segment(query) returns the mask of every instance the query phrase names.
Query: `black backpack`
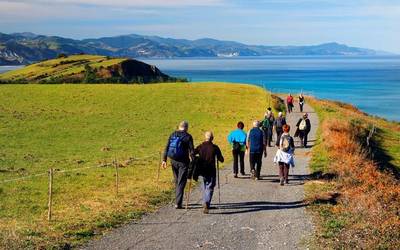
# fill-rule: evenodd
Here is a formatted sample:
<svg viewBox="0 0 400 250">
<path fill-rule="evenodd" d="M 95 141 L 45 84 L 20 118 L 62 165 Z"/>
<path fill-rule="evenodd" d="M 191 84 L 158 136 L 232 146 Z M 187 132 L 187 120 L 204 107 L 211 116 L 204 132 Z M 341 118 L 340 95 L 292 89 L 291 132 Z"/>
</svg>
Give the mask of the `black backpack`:
<svg viewBox="0 0 400 250">
<path fill-rule="evenodd" d="M 241 151 L 241 146 L 239 142 L 233 141 L 233 152 L 238 153 Z"/>
</svg>

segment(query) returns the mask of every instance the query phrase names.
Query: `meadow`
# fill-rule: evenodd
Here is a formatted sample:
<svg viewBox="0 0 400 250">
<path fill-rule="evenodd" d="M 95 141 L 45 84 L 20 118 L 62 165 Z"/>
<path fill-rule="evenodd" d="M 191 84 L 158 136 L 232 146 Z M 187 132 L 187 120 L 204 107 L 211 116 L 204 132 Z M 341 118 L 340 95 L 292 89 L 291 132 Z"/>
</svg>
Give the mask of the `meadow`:
<svg viewBox="0 0 400 250">
<path fill-rule="evenodd" d="M 211 130 L 215 133 L 215 143 L 220 146 L 229 163 L 231 150 L 225 138 L 239 120 L 244 121 L 247 130 L 253 119 L 261 118 L 266 107 L 266 94 L 263 89 L 248 85 L 215 83 L 181 84 L 170 83 L 145 85 L 0 85 L 0 248 L 44 248 L 73 246 L 129 220 L 136 219 L 145 213 L 153 211 L 161 205 L 171 201 L 172 175 L 170 170 L 158 172 L 161 152 L 169 135 L 181 120 L 187 120 L 196 144 L 202 143 L 204 131 Z M 53 192 L 53 212 L 51 222 L 47 221 L 48 183 L 48 172 L 50 168 L 54 169 Z M 117 191 L 115 161 L 118 165 L 118 194 Z"/>
</svg>

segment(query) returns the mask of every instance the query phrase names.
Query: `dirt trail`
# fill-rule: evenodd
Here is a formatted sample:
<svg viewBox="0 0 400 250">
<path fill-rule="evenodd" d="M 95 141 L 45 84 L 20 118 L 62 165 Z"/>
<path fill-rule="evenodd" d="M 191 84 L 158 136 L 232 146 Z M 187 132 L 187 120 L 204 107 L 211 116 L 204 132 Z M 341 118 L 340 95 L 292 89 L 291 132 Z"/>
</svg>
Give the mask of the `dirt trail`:
<svg viewBox="0 0 400 250">
<path fill-rule="evenodd" d="M 280 186 L 278 180 L 278 170 L 272 160 L 277 149 L 269 147 L 268 152 L 268 157 L 263 159 L 262 180 L 256 181 L 250 180 L 249 175 L 235 180 L 231 173 L 231 164 L 227 165 L 220 173 L 221 185 L 221 204 L 218 204 L 218 189 L 215 190 L 213 201 L 215 208 L 210 210 L 210 214 L 206 215 L 202 214 L 201 205 L 201 193 L 198 186 L 193 192 L 189 210 L 175 210 L 172 205 L 164 207 L 155 213 L 145 216 L 142 220 L 128 224 L 109 233 L 100 239 L 91 242 L 85 249 L 237 249 L 306 249 L 305 240 L 313 229 L 310 216 L 306 212 L 303 202 L 304 194 L 304 182 L 309 172 L 307 168 L 310 148 L 304 149 L 300 148 L 296 149 L 296 167 L 290 169 L 289 185 Z M 309 105 L 305 105 L 305 110 L 309 115 L 312 125 L 312 129 L 309 135 L 309 146 L 313 145 L 316 137 L 315 132 L 318 126 L 318 118 Z M 287 116 L 287 120 L 293 129 L 301 113 L 295 112 Z M 250 172 L 247 157 L 246 159 L 246 173 Z M 291 131 L 292 136 L 295 131 Z"/>
</svg>

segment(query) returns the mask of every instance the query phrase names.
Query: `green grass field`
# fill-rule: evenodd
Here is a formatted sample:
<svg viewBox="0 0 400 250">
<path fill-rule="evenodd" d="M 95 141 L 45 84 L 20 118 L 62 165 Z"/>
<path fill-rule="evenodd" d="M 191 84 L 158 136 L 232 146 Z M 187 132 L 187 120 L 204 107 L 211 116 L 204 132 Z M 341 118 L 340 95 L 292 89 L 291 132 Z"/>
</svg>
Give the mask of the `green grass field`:
<svg viewBox="0 0 400 250">
<path fill-rule="evenodd" d="M 85 69 L 85 65 L 89 65 L 91 68 L 96 69 L 103 67 L 105 68 L 109 66 L 118 64 L 127 59 L 125 58 L 108 58 L 104 56 L 90 55 L 73 55 L 66 58 L 61 58 L 49 60 L 29 65 L 21 69 L 15 70 L 0 74 L 0 80 L 9 81 L 16 81 L 25 80 L 29 81 L 36 80 L 48 80 L 52 78 L 65 77 L 82 73 Z"/>
<path fill-rule="evenodd" d="M 77 244 L 102 231 L 113 227 L 129 219 L 136 219 L 142 214 L 156 209 L 158 205 L 171 200 L 171 171 L 162 171 L 158 183 L 157 176 L 160 152 L 169 135 L 181 120 L 188 120 L 196 145 L 200 143 L 206 130 L 212 130 L 215 135 L 215 143 L 219 145 L 229 162 L 230 156 L 226 136 L 239 120 L 244 121 L 247 129 L 253 119 L 261 118 L 266 107 L 266 96 L 264 90 L 254 86 L 234 84 L 209 83 L 201 84 L 108 85 L 0 85 L 0 248 L 29 248 L 71 245 Z M 49 168 L 54 168 L 53 220 L 47 223 L 47 189 L 48 177 L 46 173 Z M 119 192 L 117 197 L 115 183 L 115 170 L 110 164 L 115 159 L 124 166 L 119 169 Z M 4 181 L 36 174 L 43 174 L 35 177 L 8 182 Z M 64 172 L 76 168 L 80 170 Z"/>
</svg>

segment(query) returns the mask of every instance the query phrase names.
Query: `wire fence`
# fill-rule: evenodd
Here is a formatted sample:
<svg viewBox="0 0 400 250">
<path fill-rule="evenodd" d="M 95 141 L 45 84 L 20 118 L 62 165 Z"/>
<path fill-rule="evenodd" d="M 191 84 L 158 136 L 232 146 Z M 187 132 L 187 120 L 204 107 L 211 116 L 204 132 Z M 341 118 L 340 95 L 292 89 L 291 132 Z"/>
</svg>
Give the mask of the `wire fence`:
<svg viewBox="0 0 400 250">
<path fill-rule="evenodd" d="M 147 167 L 154 167 L 156 163 L 158 166 L 153 174 L 156 178 L 156 183 L 157 189 L 159 188 L 162 156 L 161 150 L 160 152 L 138 157 L 129 157 L 128 159 L 118 160 L 116 156 L 111 162 L 104 162 L 94 166 L 90 166 L 68 169 L 63 169 L 49 168 L 47 172 L 37 173 L 31 175 L 8 179 L 0 181 L 0 187 L 2 192 L 5 193 L 5 185 L 11 185 L 12 189 L 16 189 L 21 184 L 14 185 L 13 183 L 30 180 L 35 187 L 39 184 L 44 185 L 42 178 L 40 181 L 34 178 L 47 176 L 47 200 L 46 205 L 41 204 L 47 208 L 47 220 L 51 222 L 53 215 L 54 195 L 59 195 L 54 193 L 54 187 L 57 187 L 68 181 L 54 177 L 56 176 L 66 178 L 68 173 L 77 172 L 87 172 L 88 170 L 99 169 L 106 169 L 113 175 L 108 176 L 115 179 L 113 189 L 107 189 L 107 192 L 115 192 L 115 196 L 118 197 L 121 185 L 121 169 L 125 169 L 134 168 L 140 165 Z M 29 190 L 33 193 L 38 192 L 37 188 L 35 191 Z M 12 191 L 9 195 L 15 195 Z M 129 177 L 133 177 L 131 172 Z M 15 197 L 11 197 L 13 200 Z"/>
</svg>

